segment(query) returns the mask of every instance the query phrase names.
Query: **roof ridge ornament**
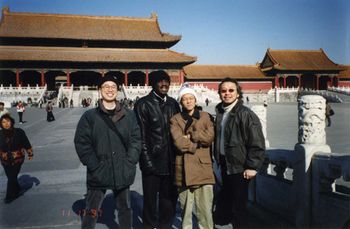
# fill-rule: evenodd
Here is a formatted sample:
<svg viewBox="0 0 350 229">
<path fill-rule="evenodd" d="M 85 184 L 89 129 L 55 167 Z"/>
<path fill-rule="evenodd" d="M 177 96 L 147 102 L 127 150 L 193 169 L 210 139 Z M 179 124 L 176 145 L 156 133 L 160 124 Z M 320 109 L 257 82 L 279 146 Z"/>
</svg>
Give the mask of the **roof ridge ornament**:
<svg viewBox="0 0 350 229">
<path fill-rule="evenodd" d="M 158 16 L 156 12 L 152 12 L 151 15 L 151 19 L 156 19 L 157 21 L 158 17 Z"/>
</svg>

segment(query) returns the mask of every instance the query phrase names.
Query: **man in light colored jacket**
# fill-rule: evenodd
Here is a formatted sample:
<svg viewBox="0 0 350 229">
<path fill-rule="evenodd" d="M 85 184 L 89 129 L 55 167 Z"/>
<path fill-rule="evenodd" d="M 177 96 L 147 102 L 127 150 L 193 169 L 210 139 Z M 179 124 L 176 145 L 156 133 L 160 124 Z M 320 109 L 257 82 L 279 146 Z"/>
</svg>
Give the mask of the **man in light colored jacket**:
<svg viewBox="0 0 350 229">
<path fill-rule="evenodd" d="M 212 117 L 206 112 L 199 110 L 196 105 L 196 93 L 191 87 L 183 87 L 180 90 L 178 99 L 182 107 L 182 112 L 177 114 L 171 118 L 171 132 L 177 151 L 175 162 L 175 183 L 178 188 L 180 205 L 182 209 L 182 228 L 187 229 L 193 228 L 192 221 L 192 213 L 193 205 L 195 205 L 195 213 L 198 223 L 199 229 L 210 228 L 214 228 L 212 216 L 213 190 L 213 185 L 215 181 L 212 165 L 212 157 L 210 149 L 212 143 L 214 139 L 214 129 Z"/>
</svg>

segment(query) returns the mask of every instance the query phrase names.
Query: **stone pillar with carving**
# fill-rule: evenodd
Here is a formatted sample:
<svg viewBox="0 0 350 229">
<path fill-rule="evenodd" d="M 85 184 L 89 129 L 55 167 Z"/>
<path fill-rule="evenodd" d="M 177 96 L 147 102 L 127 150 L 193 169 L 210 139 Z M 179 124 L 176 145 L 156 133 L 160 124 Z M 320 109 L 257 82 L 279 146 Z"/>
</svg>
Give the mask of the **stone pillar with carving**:
<svg viewBox="0 0 350 229">
<path fill-rule="evenodd" d="M 325 100 L 322 96 L 314 95 L 306 95 L 301 97 L 298 101 L 298 144 L 315 145 L 326 145 L 325 119 L 325 106 L 326 108 Z"/>
<path fill-rule="evenodd" d="M 262 105 L 253 105 L 251 108 L 251 109 L 259 118 L 260 122 L 262 126 L 262 131 L 265 138 L 265 145 L 267 149 L 270 146 L 267 137 L 267 130 L 266 132 L 267 124 L 267 108 Z"/>
<path fill-rule="evenodd" d="M 296 224 L 302 227 L 306 227 L 310 225 L 311 219 L 311 200 L 310 198 L 312 189 L 310 184 L 312 183 L 311 170 L 311 161 L 313 156 L 316 152 L 331 153 L 331 149 L 326 143 L 325 120 L 325 106 L 326 108 L 325 100 L 322 96 L 316 95 L 307 95 L 299 97 L 298 101 L 298 143 L 296 144 L 294 149 L 297 163 L 293 169 L 293 180 L 298 188 L 297 193 L 297 201 L 296 205 L 297 207 Z"/>
</svg>

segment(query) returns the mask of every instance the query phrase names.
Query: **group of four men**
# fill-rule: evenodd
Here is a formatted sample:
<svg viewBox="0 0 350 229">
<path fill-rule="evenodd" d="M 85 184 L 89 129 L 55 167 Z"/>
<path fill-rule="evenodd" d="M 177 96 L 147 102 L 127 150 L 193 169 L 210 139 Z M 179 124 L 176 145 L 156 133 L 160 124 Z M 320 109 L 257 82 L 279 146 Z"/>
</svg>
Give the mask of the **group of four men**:
<svg viewBox="0 0 350 229">
<path fill-rule="evenodd" d="M 231 223 L 237 226 L 247 226 L 246 204 L 248 199 L 248 184 L 250 179 L 254 178 L 264 159 L 265 141 L 258 117 L 248 108 L 243 106 L 241 89 L 236 80 L 227 78 L 220 83 L 219 92 L 222 102 L 217 105 L 215 123 L 210 115 L 196 107 L 197 96 L 193 88 L 187 87 L 180 89 L 178 101 L 167 95 L 170 85 L 170 78 L 165 71 L 156 71 L 151 78 L 152 92 L 137 101 L 133 111 L 124 108 L 116 99 L 119 85 L 116 77 L 109 75 L 101 78 L 99 84 L 100 100 L 97 108 L 86 111 L 81 118 L 77 127 L 74 140 L 77 153 L 81 161 L 87 168 L 87 180 L 86 213 L 83 218 L 82 228 L 95 228 L 101 205 L 107 189 L 113 189 L 120 228 L 132 228 L 132 211 L 130 201 L 130 186 L 134 181 L 138 161 L 142 172 L 143 202 L 143 214 L 142 218 L 143 228 L 171 228 L 175 214 L 178 197 L 182 211 L 182 228 L 192 228 L 192 208 L 195 203 L 199 228 L 213 228 L 212 208 L 215 179 L 212 167 L 213 155 L 220 166 L 223 185 L 216 204 L 217 223 L 226 224 Z M 214 141 L 214 156 L 211 146 Z M 183 108 L 181 112 L 179 102 Z"/>
</svg>

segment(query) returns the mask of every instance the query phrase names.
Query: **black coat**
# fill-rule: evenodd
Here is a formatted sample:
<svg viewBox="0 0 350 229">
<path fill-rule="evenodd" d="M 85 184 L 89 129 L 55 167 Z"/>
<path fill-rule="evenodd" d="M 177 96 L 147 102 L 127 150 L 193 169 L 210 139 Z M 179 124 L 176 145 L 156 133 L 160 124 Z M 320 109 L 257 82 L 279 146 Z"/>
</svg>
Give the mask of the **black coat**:
<svg viewBox="0 0 350 229">
<path fill-rule="evenodd" d="M 166 101 L 164 102 L 151 91 L 149 95 L 143 97 L 137 101 L 134 107 L 141 130 L 142 142 L 142 148 L 140 160 L 140 167 L 143 173 L 150 173 L 158 175 L 165 175 L 174 174 L 175 152 L 175 147 L 172 140 L 170 132 L 170 118 L 175 114 L 180 112 L 180 108 L 176 100 L 166 95 Z"/>
<path fill-rule="evenodd" d="M 228 172 L 231 174 L 240 173 L 247 169 L 252 169 L 256 170 L 260 169 L 265 158 L 265 139 L 263 135 L 260 121 L 256 114 L 247 107 L 239 100 L 237 103 L 228 114 L 227 120 L 224 132 L 225 139 L 224 140 L 224 147 Z M 221 132 L 221 123 L 224 111 L 222 107 L 222 102 L 216 106 L 216 113 L 217 115 L 215 129 L 216 136 L 215 143 L 215 158 L 219 163 L 219 153 L 220 141 L 219 137 Z"/>
<path fill-rule="evenodd" d="M 133 111 L 122 108 L 118 102 L 115 114 L 112 119 L 115 126 L 121 134 L 127 148 L 125 148 L 123 143 L 119 136 L 106 123 L 100 115 L 103 115 L 109 118 L 107 113 L 101 105 L 97 108 L 86 111 L 81 118 L 77 127 L 74 140 L 76 151 L 81 161 L 87 168 L 87 184 L 88 188 L 97 189 L 119 189 L 130 186 L 134 182 L 136 171 L 136 165 L 139 159 L 141 144 L 140 130 Z"/>
</svg>

